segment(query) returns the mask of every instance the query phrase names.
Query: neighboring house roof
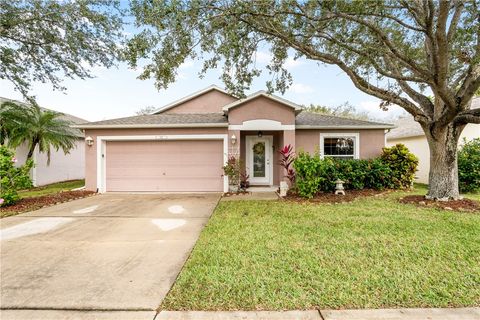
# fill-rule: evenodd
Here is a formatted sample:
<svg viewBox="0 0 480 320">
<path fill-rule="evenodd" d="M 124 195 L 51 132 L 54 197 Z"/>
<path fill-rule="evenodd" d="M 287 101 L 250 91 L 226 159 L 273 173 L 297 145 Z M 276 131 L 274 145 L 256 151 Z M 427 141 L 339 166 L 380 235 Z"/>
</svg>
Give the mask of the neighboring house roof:
<svg viewBox="0 0 480 320">
<path fill-rule="evenodd" d="M 274 101 L 275 101 L 292 108 L 298 113 L 298 112 L 302 111 L 302 107 L 299 105 L 278 96 L 271 94 L 266 93 L 268 92 L 261 90 L 263 91 L 258 91 L 246 97 L 247 98 L 240 99 L 231 103 L 226 105 L 222 108 L 224 112 L 228 113 L 228 110 L 235 107 L 245 103 L 256 98 L 261 97 L 266 97 Z"/>
<path fill-rule="evenodd" d="M 232 95 L 225 90 L 215 85 L 211 85 L 211 86 L 193 93 L 180 99 L 175 101 L 160 108 L 151 113 L 154 114 L 158 114 L 175 107 L 179 105 L 195 98 L 211 91 L 215 90 L 231 96 L 233 97 Z"/>
<path fill-rule="evenodd" d="M 223 113 L 184 114 L 162 114 L 141 115 L 136 116 L 113 119 L 87 123 L 75 126 L 79 128 L 129 128 L 153 128 L 176 127 L 228 127 L 228 122 Z"/>
<path fill-rule="evenodd" d="M 397 139 L 411 137 L 423 136 L 424 132 L 419 123 L 414 120 L 412 116 L 405 116 L 395 121 L 396 128 L 392 129 L 386 136 L 387 140 L 393 139 Z"/>
<path fill-rule="evenodd" d="M 304 111 L 297 115 L 295 123 L 297 129 L 339 129 L 360 128 L 371 129 L 392 128 L 395 126 L 391 124 L 370 121 L 360 120 L 316 113 Z"/>
<path fill-rule="evenodd" d="M 386 136 L 387 140 L 392 140 L 404 138 L 424 136 L 424 132 L 419 123 L 414 120 L 412 116 L 408 115 L 399 119 L 395 123 L 395 128 L 390 131 Z M 472 98 L 471 109 L 480 108 L 480 97 Z"/>
<path fill-rule="evenodd" d="M 84 119 L 77 117 L 73 115 L 57 111 L 50 109 L 42 107 L 41 108 L 42 110 L 47 111 L 52 111 L 57 112 L 61 114 L 60 119 L 70 122 L 76 125 L 72 126 L 72 127 L 76 128 L 78 124 L 87 123 L 88 121 Z M 0 97 L 0 105 L 5 102 L 11 102 L 20 105 L 25 106 L 29 106 L 30 104 L 16 100 L 3 97 Z M 84 135 L 80 130 L 76 130 L 78 134 L 77 135 L 83 139 Z"/>
</svg>

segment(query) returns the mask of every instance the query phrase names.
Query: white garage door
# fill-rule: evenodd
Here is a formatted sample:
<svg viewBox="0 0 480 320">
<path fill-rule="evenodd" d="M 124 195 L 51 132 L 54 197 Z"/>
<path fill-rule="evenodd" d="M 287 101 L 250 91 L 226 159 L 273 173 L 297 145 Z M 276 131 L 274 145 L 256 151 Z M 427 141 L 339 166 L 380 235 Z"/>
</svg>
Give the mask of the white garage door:
<svg viewBox="0 0 480 320">
<path fill-rule="evenodd" d="M 110 141 L 106 143 L 106 191 L 152 191 L 175 192 L 210 191 L 223 191 L 223 140 L 177 140 L 175 141 Z"/>
</svg>

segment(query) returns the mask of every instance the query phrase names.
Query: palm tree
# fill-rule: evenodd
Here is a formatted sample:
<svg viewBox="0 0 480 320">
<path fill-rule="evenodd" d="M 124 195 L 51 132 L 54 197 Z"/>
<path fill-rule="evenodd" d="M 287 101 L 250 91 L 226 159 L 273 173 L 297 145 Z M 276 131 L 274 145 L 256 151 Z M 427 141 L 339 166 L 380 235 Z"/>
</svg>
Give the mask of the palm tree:
<svg viewBox="0 0 480 320">
<path fill-rule="evenodd" d="M 10 123 L 6 127 L 8 131 L 8 143 L 11 147 L 15 148 L 25 142 L 28 144 L 29 151 L 27 155 L 27 160 L 32 158 L 35 148 L 38 146 L 40 152 L 47 154 L 47 163 L 50 164 L 51 147 L 57 150 L 62 149 L 65 154 L 68 154 L 71 149 L 73 149 L 78 138 L 78 134 L 71 127 L 72 123 L 61 118 L 64 114 L 57 112 L 43 109 L 36 105 L 22 106 L 14 103 L 8 108 L 13 108 L 16 112 L 9 111 L 16 116 L 9 119 Z"/>
<path fill-rule="evenodd" d="M 11 134 L 14 129 L 18 127 L 18 125 L 24 117 L 24 113 L 23 106 L 18 105 L 11 101 L 5 101 L 0 97 L 0 145 L 5 145 L 8 141 Z"/>
</svg>

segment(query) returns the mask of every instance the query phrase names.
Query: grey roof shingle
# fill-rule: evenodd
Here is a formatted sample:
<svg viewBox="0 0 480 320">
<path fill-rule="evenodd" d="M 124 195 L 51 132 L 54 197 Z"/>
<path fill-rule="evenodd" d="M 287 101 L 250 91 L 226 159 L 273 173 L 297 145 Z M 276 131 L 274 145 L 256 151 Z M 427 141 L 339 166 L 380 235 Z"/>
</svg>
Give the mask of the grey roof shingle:
<svg viewBox="0 0 480 320">
<path fill-rule="evenodd" d="M 151 126 L 149 127 L 162 126 L 189 125 L 193 126 L 198 125 L 224 126 L 228 126 L 228 118 L 222 113 L 184 114 L 165 114 L 161 113 L 159 114 L 143 115 L 92 122 L 87 123 L 77 126 L 81 128 L 138 127 Z M 349 127 L 356 128 L 367 127 L 390 128 L 394 126 L 392 125 L 383 123 L 344 118 L 302 111 L 296 118 L 296 125 L 306 128 L 310 127 L 319 128 L 323 127 L 328 128 L 337 127 L 342 128 Z"/>
<path fill-rule="evenodd" d="M 371 126 L 379 127 L 390 128 L 394 125 L 384 123 L 354 119 L 322 114 L 305 111 L 302 111 L 296 118 L 296 126 L 327 127 L 325 128 L 338 127 L 373 127 Z"/>
<path fill-rule="evenodd" d="M 158 125 L 192 124 L 193 127 L 196 124 L 228 125 L 227 118 L 221 113 L 188 114 L 162 114 L 141 115 L 114 119 L 86 123 L 79 126 L 83 128 L 105 126 L 114 126 L 112 127 L 144 125 L 146 126 L 151 125 L 153 126 Z"/>
<path fill-rule="evenodd" d="M 392 139 L 396 139 L 410 137 L 423 136 L 424 134 L 423 130 L 418 122 L 415 121 L 412 116 L 406 116 L 399 119 L 395 122 L 396 128 L 392 129 L 386 136 L 387 140 Z"/>
</svg>

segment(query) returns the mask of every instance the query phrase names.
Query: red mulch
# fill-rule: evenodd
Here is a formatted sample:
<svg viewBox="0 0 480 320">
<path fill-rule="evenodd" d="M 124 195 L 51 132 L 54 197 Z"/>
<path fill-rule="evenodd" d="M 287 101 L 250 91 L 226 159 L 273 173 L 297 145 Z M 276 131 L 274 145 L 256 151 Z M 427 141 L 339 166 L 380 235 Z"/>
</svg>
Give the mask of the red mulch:
<svg viewBox="0 0 480 320">
<path fill-rule="evenodd" d="M 471 212 L 480 211 L 480 202 L 474 200 L 468 199 L 457 200 L 443 201 L 429 200 L 425 199 L 425 196 L 419 195 L 409 195 L 398 200 L 402 203 L 412 204 L 423 207 L 430 207 L 442 209 L 447 210 L 464 211 Z"/>
<path fill-rule="evenodd" d="M 86 197 L 95 194 L 95 192 L 83 190 L 76 191 L 68 191 L 60 192 L 55 194 L 21 199 L 16 203 L 12 205 L 4 207 L 0 207 L 0 216 L 2 217 L 20 213 L 25 212 L 36 210 L 45 207 L 69 201 Z"/>
<path fill-rule="evenodd" d="M 307 199 L 303 198 L 298 195 L 289 192 L 284 199 L 288 201 L 302 202 L 327 203 L 337 203 L 350 202 L 357 198 L 361 197 L 378 196 L 383 195 L 391 191 L 389 190 L 383 190 L 365 189 L 360 190 L 346 190 L 344 195 L 335 195 L 334 192 L 328 193 L 322 192 L 317 194 L 311 199 Z"/>
</svg>

